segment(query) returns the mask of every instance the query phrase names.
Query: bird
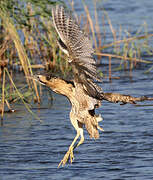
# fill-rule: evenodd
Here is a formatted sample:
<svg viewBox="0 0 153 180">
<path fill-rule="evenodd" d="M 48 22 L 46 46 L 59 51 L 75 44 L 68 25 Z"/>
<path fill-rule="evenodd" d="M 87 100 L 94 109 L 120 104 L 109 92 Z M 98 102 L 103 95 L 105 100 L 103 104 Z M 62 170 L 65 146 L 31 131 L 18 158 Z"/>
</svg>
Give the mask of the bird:
<svg viewBox="0 0 153 180">
<path fill-rule="evenodd" d="M 92 43 L 88 36 L 80 27 L 76 20 L 70 12 L 60 5 L 56 5 L 56 6 L 52 8 L 52 19 L 53 25 L 58 36 L 57 43 L 59 47 L 67 56 L 66 60 L 67 60 L 72 69 L 73 78 L 70 80 L 66 80 L 58 77 L 47 75 L 35 75 L 34 78 L 35 80 L 48 87 L 54 92 L 62 95 L 67 97 L 71 104 L 70 121 L 76 131 L 76 135 L 63 158 L 57 167 L 64 166 L 70 159 L 70 163 L 72 163 L 74 159 L 74 149 L 81 145 L 84 141 L 84 126 L 87 131 L 90 137 L 95 139 L 99 138 L 99 131 L 103 131 L 103 128 L 99 126 L 99 122 L 103 120 L 101 114 L 96 114 L 95 110 L 101 106 L 101 101 L 103 100 L 104 94 L 102 88 L 95 82 L 101 82 L 101 79 L 98 75 L 96 65 L 96 61 L 93 56 L 94 50 L 92 46 Z M 81 139 L 78 141 L 79 137 Z"/>
</svg>

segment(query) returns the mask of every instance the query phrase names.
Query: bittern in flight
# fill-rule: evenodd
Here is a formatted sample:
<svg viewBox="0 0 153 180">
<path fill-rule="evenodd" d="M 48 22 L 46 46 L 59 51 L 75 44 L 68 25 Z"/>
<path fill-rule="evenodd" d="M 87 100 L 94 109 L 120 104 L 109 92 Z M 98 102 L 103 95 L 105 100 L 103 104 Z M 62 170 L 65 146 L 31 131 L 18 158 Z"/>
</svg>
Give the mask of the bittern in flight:
<svg viewBox="0 0 153 180">
<path fill-rule="evenodd" d="M 104 130 L 97 123 L 102 120 L 101 115 L 95 115 L 95 108 L 100 107 L 103 96 L 103 90 L 93 81 L 101 81 L 97 74 L 96 67 L 96 63 L 93 57 L 93 51 L 92 44 L 89 39 L 87 35 L 82 31 L 77 23 L 73 17 L 70 13 L 66 12 L 62 6 L 57 6 L 52 9 L 52 13 L 53 23 L 56 30 L 59 36 L 58 44 L 61 49 L 68 57 L 68 63 L 72 66 L 73 74 L 73 78 L 72 82 L 66 81 L 62 79 L 53 77 L 48 79 L 46 76 L 40 75 L 35 76 L 36 80 L 52 89 L 56 93 L 66 96 L 69 100 L 72 106 L 70 113 L 70 119 L 73 126 L 77 132 L 77 134 L 64 157 L 60 162 L 58 167 L 61 165 L 65 165 L 69 158 L 71 163 L 72 163 L 74 157 L 73 152 L 74 148 L 77 147 L 84 142 L 83 127 L 84 125 L 91 138 L 95 138 L 95 139 L 99 138 L 99 134 L 98 130 Z M 76 141 L 80 136 L 80 141 L 75 145 Z"/>
</svg>

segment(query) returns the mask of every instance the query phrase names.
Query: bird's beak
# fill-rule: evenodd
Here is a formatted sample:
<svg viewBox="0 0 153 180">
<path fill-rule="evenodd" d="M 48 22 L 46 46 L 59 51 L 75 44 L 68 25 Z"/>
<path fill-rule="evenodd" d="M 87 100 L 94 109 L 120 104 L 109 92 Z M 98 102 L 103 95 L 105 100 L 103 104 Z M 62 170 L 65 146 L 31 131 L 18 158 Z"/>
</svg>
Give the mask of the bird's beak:
<svg viewBox="0 0 153 180">
<path fill-rule="evenodd" d="M 29 79 L 31 79 L 36 81 L 43 85 L 47 84 L 44 82 L 46 81 L 43 81 L 44 76 L 40 75 L 35 75 L 31 76 L 25 76 Z"/>
</svg>

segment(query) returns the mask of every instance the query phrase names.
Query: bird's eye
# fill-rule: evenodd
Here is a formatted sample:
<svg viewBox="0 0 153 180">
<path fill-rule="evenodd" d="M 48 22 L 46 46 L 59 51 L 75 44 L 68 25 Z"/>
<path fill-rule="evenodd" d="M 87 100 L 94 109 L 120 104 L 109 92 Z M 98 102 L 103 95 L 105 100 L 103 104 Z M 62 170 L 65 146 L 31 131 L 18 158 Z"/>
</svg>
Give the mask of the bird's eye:
<svg viewBox="0 0 153 180">
<path fill-rule="evenodd" d="M 40 80 L 40 78 L 38 74 L 37 78 L 39 82 Z"/>
<path fill-rule="evenodd" d="M 47 75 L 49 76 L 46 76 L 46 80 L 48 80 L 48 82 L 51 78 L 51 75 Z"/>
</svg>

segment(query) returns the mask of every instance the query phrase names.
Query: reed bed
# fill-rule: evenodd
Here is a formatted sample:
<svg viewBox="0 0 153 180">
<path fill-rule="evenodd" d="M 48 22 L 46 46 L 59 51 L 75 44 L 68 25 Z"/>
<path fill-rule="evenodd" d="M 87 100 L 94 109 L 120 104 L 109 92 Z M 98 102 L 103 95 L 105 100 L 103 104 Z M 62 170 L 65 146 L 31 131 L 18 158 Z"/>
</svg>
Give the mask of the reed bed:
<svg viewBox="0 0 153 180">
<path fill-rule="evenodd" d="M 52 6 L 58 3 L 63 3 L 58 1 L 57 3 L 45 0 L 45 2 L 27 1 L 26 0 L 21 2 L 11 0 L 0 1 L 0 86 L 2 90 L 0 96 L 0 108 L 1 116 L 3 119 L 6 105 L 11 112 L 12 109 L 10 103 L 14 103 L 21 99 L 29 111 L 30 111 L 28 103 L 32 101 L 39 103 L 41 102 L 41 96 L 40 89 L 34 81 L 28 78 L 28 77 L 40 72 L 47 72 L 60 75 L 67 77 L 71 73 L 71 69 L 65 60 L 66 56 L 61 51 L 57 45 L 56 40 L 57 36 L 54 29 L 51 19 L 51 10 Z M 102 18 L 98 18 L 97 6 L 96 1 L 93 1 L 94 5 L 94 17 L 92 17 L 86 3 L 82 0 L 82 4 L 86 15 L 77 15 L 74 13 L 79 23 L 83 24 L 83 28 L 87 33 L 91 35 L 95 49 L 95 56 L 97 56 L 98 63 L 101 64 L 103 59 L 102 57 L 108 58 L 108 77 L 111 81 L 112 77 L 112 62 L 116 59 L 120 59 L 118 70 L 129 70 L 130 74 L 134 68 L 137 68 L 137 64 L 143 63 L 150 64 L 153 62 L 141 58 L 142 50 L 152 55 L 152 49 L 149 45 L 149 40 L 153 35 L 147 32 L 147 24 L 143 26 L 146 30 L 142 36 L 140 29 L 133 37 L 128 31 L 126 36 L 122 38 L 122 29 L 120 26 L 118 31 L 114 29 L 110 19 L 104 8 Z M 23 73 L 25 78 L 25 87 L 19 87 L 16 84 L 16 76 L 20 75 L 20 73 Z M 112 34 L 112 42 L 108 44 L 105 26 L 108 22 L 110 30 Z M 74 6 L 74 1 L 70 2 L 73 11 L 75 11 Z M 103 26 L 99 26 L 101 19 Z M 152 70 L 151 66 L 148 71 Z"/>
</svg>

